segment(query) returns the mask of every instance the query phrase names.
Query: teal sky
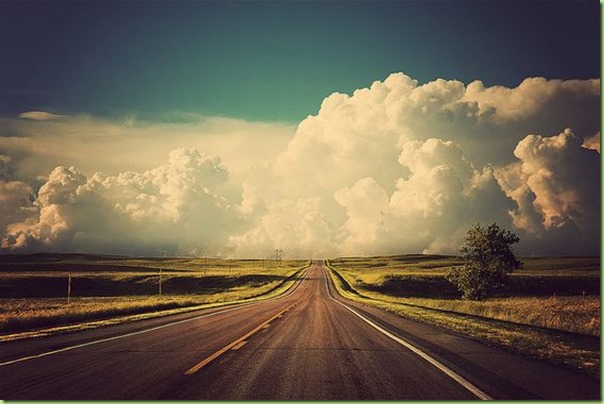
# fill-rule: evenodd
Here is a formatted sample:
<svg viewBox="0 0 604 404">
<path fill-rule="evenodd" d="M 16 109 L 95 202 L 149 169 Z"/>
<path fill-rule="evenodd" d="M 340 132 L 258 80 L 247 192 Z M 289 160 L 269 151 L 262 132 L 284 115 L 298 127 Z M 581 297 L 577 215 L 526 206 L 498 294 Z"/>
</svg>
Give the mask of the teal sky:
<svg viewBox="0 0 604 404">
<path fill-rule="evenodd" d="M 489 85 L 499 84 L 513 86 L 530 76 L 567 79 L 600 77 L 600 4 L 594 1 L 555 2 L 473 1 L 261 1 L 2 1 L 0 5 L 0 116 L 13 116 L 24 111 L 43 110 L 58 113 L 88 113 L 100 116 L 120 116 L 132 114 L 147 118 L 170 112 L 190 112 L 207 115 L 220 115 L 251 120 L 297 122 L 318 111 L 321 101 L 332 92 L 350 92 L 399 70 L 424 83 L 440 77 L 468 82 L 479 78 Z"/>
</svg>

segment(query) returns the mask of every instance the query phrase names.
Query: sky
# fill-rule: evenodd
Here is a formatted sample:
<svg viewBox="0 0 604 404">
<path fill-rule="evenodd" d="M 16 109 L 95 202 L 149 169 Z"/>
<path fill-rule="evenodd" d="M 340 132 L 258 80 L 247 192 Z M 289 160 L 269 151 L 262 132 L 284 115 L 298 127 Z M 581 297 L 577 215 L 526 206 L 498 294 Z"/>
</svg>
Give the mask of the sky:
<svg viewBox="0 0 604 404">
<path fill-rule="evenodd" d="M 411 253 L 456 253 L 470 225 L 495 221 L 521 236 L 516 250 L 525 255 L 600 254 L 600 3 L 592 1 L 133 1 L 0 0 L 0 252 L 69 251 L 156 255 L 165 250 L 174 255 L 267 256 L 278 247 L 293 257 Z"/>
</svg>

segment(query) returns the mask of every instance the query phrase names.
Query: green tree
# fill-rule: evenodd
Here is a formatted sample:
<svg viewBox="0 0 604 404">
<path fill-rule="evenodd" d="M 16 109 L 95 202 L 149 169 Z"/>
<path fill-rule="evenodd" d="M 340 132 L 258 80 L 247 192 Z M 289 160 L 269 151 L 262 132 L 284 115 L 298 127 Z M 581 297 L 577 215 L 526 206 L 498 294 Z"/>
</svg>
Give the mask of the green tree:
<svg viewBox="0 0 604 404">
<path fill-rule="evenodd" d="M 509 272 L 522 267 L 522 263 L 517 260 L 510 245 L 517 243 L 520 239 L 512 232 L 500 228 L 495 222 L 484 228 L 477 224 L 468 230 L 464 243 L 460 249 L 459 257 L 464 261 L 464 266 L 451 268 L 446 278 L 459 289 L 464 299 L 473 300 L 482 300 L 490 296 L 493 291 L 503 286 L 507 283 Z"/>
</svg>

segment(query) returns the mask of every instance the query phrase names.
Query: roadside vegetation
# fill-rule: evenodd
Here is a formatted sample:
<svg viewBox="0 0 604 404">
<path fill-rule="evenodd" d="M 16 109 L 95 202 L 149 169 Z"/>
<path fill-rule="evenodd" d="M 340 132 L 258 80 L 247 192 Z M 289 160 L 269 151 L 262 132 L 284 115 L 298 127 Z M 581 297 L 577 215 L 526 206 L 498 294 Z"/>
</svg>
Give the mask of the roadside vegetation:
<svg viewBox="0 0 604 404">
<path fill-rule="evenodd" d="M 431 255 L 404 255 L 384 257 L 353 257 L 330 260 L 331 274 L 340 292 L 349 298 L 389 310 L 406 317 L 430 323 L 515 352 L 562 363 L 599 376 L 600 338 L 600 257 L 565 258 L 520 258 L 523 266 L 511 273 L 506 286 L 497 290 L 492 298 L 482 301 L 462 299 L 462 293 L 446 279 L 451 267 L 461 267 L 464 263 L 455 257 Z"/>
<path fill-rule="evenodd" d="M 267 298 L 282 293 L 290 287 L 308 265 L 308 261 L 195 259 L 181 258 L 160 258 L 138 259 L 70 254 L 60 255 L 45 254 L 25 256 L 2 256 L 0 262 L 0 340 L 5 340 L 105 325 L 116 322 L 118 316 L 125 321 L 244 301 Z"/>
</svg>

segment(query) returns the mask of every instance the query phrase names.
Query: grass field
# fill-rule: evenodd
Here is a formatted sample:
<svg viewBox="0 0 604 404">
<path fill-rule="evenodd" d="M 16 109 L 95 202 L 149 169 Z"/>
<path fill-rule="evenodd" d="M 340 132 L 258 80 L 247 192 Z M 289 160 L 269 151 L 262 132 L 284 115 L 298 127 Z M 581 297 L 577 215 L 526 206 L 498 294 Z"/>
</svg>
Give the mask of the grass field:
<svg viewBox="0 0 604 404">
<path fill-rule="evenodd" d="M 289 286 L 308 262 L 302 261 L 230 260 L 202 258 L 132 258 L 68 254 L 56 255 L 43 254 L 24 256 L 0 256 L 0 335 L 49 327 L 55 327 L 115 317 L 209 305 L 215 305 L 275 295 Z M 162 294 L 159 297 L 159 282 L 161 276 Z M 67 298 L 70 283 L 69 303 Z"/>
<path fill-rule="evenodd" d="M 347 258 L 334 259 L 330 263 L 343 274 L 356 288 L 375 291 L 385 295 L 442 299 L 459 299 L 460 293 L 444 278 L 450 267 L 464 265 L 454 257 L 429 255 L 406 255 L 389 257 Z M 525 264 L 523 268 L 514 272 L 511 277 L 509 287 L 498 291 L 497 297 L 536 297 L 600 295 L 600 257 L 579 258 L 525 258 L 520 260 Z"/>
<path fill-rule="evenodd" d="M 341 291 L 350 298 L 396 312 L 404 316 L 432 323 L 516 352 L 548 359 L 590 372 L 599 374 L 600 298 L 600 257 L 574 258 L 523 258 L 524 268 L 513 273 L 508 287 L 497 292 L 495 297 L 484 302 L 466 301 L 460 299 L 460 294 L 444 277 L 449 268 L 463 264 L 452 256 L 404 255 L 388 257 L 351 257 L 331 260 L 332 274 Z"/>
</svg>

